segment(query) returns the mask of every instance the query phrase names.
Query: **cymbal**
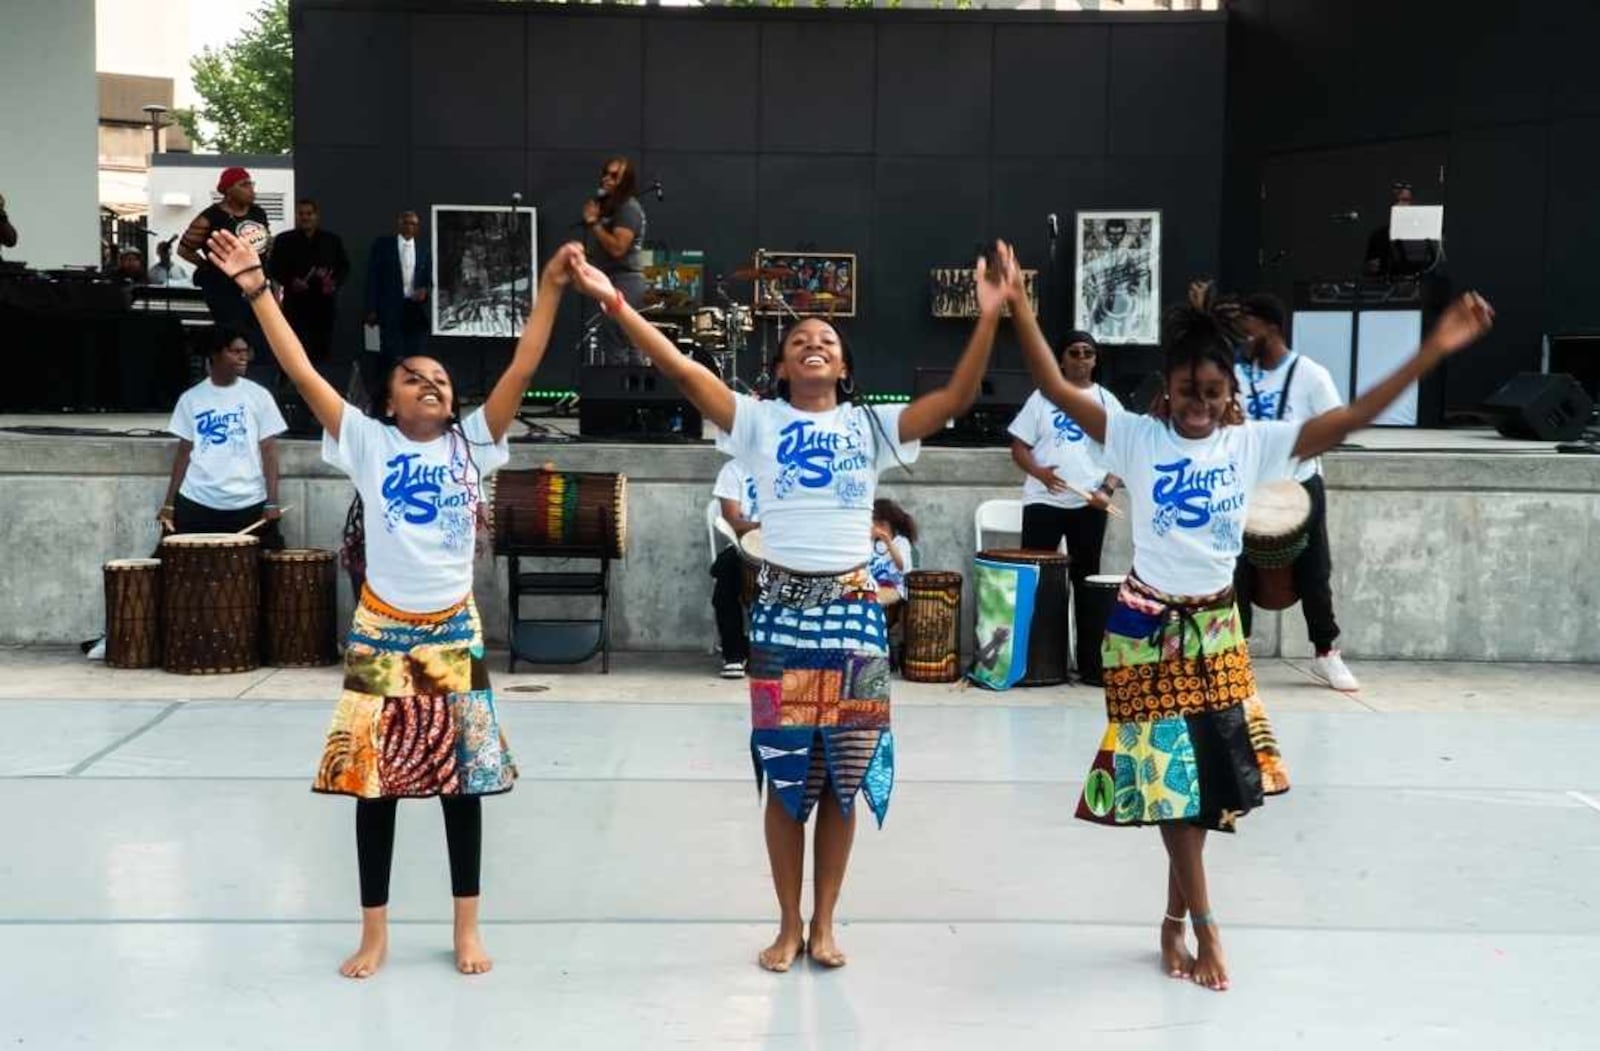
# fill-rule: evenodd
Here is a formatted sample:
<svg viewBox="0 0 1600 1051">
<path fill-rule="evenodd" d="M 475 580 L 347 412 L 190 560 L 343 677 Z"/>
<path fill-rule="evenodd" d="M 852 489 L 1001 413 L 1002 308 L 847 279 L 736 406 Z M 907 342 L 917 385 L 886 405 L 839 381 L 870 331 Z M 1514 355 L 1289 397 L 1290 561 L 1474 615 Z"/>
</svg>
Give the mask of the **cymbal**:
<svg viewBox="0 0 1600 1051">
<path fill-rule="evenodd" d="M 769 280 L 786 278 L 793 275 L 793 271 L 789 268 L 783 267 L 745 267 L 734 270 L 730 276 L 737 280 Z"/>
</svg>

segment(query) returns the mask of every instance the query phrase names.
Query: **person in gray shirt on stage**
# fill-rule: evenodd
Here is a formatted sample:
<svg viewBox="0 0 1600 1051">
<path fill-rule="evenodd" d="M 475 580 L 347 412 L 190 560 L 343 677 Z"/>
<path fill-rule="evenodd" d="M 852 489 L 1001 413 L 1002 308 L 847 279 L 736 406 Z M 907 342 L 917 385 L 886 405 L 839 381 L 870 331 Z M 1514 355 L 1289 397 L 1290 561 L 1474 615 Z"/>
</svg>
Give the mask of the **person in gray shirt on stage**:
<svg viewBox="0 0 1600 1051">
<path fill-rule="evenodd" d="M 596 195 L 584 203 L 582 216 L 585 229 L 584 246 L 587 259 L 607 276 L 615 289 L 621 292 L 627 304 L 637 310 L 643 307 L 646 288 L 640 251 L 646 228 L 646 215 L 636 196 L 637 179 L 632 161 L 617 155 L 605 161 Z M 615 322 L 608 318 L 600 323 L 598 331 L 601 359 L 606 364 L 643 364 L 643 357 L 632 345 Z"/>
</svg>

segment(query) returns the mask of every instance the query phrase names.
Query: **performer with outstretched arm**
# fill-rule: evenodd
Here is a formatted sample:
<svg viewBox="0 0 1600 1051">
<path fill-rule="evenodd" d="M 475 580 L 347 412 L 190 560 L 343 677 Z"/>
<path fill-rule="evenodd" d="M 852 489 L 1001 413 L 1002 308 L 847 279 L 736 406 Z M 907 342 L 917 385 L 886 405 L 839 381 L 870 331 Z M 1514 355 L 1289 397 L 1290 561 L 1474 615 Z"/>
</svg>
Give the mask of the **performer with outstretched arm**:
<svg viewBox="0 0 1600 1051">
<path fill-rule="evenodd" d="M 574 281 L 580 290 L 596 299 L 659 371 L 678 386 L 706 418 L 727 434 L 724 447 L 756 478 L 765 560 L 750 623 L 751 750 L 758 784 L 767 783 L 766 840 L 780 913 L 779 935 L 758 957 L 762 968 L 782 972 L 804 951 L 821 966 L 838 967 L 846 961 L 835 940 L 833 921 L 853 839 L 855 796 L 861 792 L 881 824 L 890 801 L 894 769 L 887 631 L 870 572 L 872 512 L 880 471 L 916 460 L 922 440 L 971 406 L 989 360 L 1005 293 L 978 262 L 980 316 L 949 383 L 905 405 L 879 408 L 856 401 L 855 361 L 840 330 L 822 318 L 804 318 L 789 331 L 773 364 L 777 396 L 761 401 L 732 392 L 714 373 L 689 358 L 639 315 L 601 271 L 588 262 L 577 263 Z M 815 835 L 814 905 L 808 929 L 802 922 L 801 895 L 805 849 L 804 823 L 814 807 L 819 811 Z M 997 246 L 999 278 L 1014 264 L 1008 247 Z"/>
<path fill-rule="evenodd" d="M 1203 852 L 1208 830 L 1233 831 L 1238 819 L 1290 784 L 1254 679 L 1232 588 L 1233 566 L 1241 548 L 1249 494 L 1261 482 L 1290 477 L 1297 462 L 1319 455 L 1371 421 L 1412 383 L 1485 333 L 1492 325 L 1493 309 L 1476 294 L 1465 294 L 1447 309 L 1411 360 L 1352 403 L 1300 421 L 1246 421 L 1238 406 L 1231 319 L 1214 310 L 1205 286 L 1194 286 L 1190 302 L 1171 309 L 1163 323 L 1164 386 L 1148 416 L 1107 412 L 1099 401 L 1063 378 L 1017 279 L 1008 297 L 1028 368 L 1045 396 L 1072 416 L 1105 450 L 1106 467 L 1125 481 L 1131 502 L 1134 566 L 1116 600 L 1102 646 L 1108 727 L 1087 776 L 1076 816 L 1114 826 L 1158 825 L 1168 857 L 1168 900 L 1159 943 L 1166 973 L 1219 991 L 1228 987 L 1229 974 L 1208 894 Z M 1198 955 L 1191 955 L 1183 932 L 1186 915 L 1195 933 Z"/>
<path fill-rule="evenodd" d="M 317 371 L 270 293 L 255 250 L 224 230 L 210 236 L 210 257 L 249 301 L 280 364 L 324 429 L 323 457 L 350 475 L 365 505 L 366 578 L 346 648 L 344 684 L 313 787 L 318 792 L 356 796 L 356 834 L 363 916 L 361 945 L 340 969 L 349 978 L 368 978 L 384 963 L 388 943 L 387 907 L 397 799 L 437 796 L 443 807 L 454 904 L 454 947 L 457 969 L 464 974 L 486 973 L 492 964 L 482 945 L 478 922 L 482 829 L 480 797 L 510 791 L 517 772 L 500 729 L 484 656 L 483 632 L 471 590 L 476 527 L 484 505 L 484 480 L 510 458 L 505 437 L 545 351 L 558 304 L 581 249 L 574 243 L 559 250 L 543 271 L 539 293 L 511 362 L 482 407 L 461 421 L 451 379 L 437 360 L 415 355 L 396 359 L 373 398 L 372 417 L 349 405 Z"/>
</svg>

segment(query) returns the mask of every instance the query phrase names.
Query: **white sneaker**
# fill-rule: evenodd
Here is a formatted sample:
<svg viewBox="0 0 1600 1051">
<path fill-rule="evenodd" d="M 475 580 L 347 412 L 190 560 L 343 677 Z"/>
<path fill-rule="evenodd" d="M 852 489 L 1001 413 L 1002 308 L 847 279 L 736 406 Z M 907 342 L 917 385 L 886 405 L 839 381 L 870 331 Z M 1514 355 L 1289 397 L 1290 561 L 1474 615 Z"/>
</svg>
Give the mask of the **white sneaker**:
<svg viewBox="0 0 1600 1051">
<path fill-rule="evenodd" d="M 106 652 L 106 639 L 103 636 L 94 642 L 85 652 L 86 659 L 93 661 L 101 661 L 105 660 Z"/>
<path fill-rule="evenodd" d="M 738 679 L 745 677 L 746 665 L 745 660 L 729 660 L 724 663 L 720 674 L 723 679 Z"/>
<path fill-rule="evenodd" d="M 1335 649 L 1324 655 L 1314 657 L 1311 663 L 1311 672 L 1327 683 L 1331 688 L 1343 692 L 1357 692 L 1360 688 L 1359 683 L 1343 661 L 1340 651 Z"/>
</svg>

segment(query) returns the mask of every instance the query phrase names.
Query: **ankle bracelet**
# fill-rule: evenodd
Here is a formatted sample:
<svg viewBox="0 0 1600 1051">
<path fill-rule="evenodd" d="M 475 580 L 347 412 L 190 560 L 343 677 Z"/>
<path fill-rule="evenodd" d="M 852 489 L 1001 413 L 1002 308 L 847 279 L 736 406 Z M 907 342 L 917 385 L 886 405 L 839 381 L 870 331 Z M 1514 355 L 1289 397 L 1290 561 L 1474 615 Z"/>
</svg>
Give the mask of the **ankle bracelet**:
<svg viewBox="0 0 1600 1051">
<path fill-rule="evenodd" d="M 1165 914 L 1164 919 L 1169 922 L 1176 923 L 1182 925 L 1185 921 L 1185 917 L 1180 915 Z"/>
<path fill-rule="evenodd" d="M 1192 912 L 1189 918 L 1191 925 L 1197 928 L 1204 926 L 1213 926 L 1215 923 L 1212 913 L 1208 911 L 1203 913 Z"/>
</svg>

